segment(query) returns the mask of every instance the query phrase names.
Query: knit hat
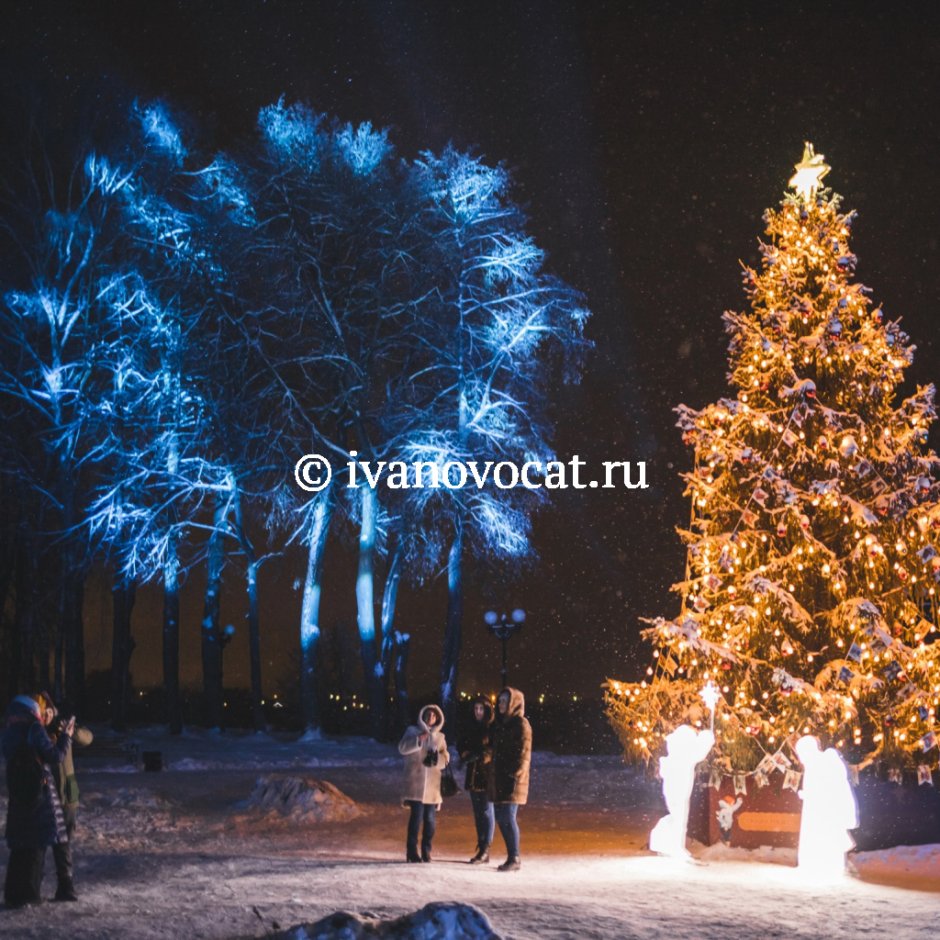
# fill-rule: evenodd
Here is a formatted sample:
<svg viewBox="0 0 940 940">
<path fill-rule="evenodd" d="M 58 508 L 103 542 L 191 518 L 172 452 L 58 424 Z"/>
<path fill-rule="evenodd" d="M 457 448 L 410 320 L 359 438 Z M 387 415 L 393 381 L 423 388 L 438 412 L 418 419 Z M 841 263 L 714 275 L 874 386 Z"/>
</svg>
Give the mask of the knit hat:
<svg viewBox="0 0 940 940">
<path fill-rule="evenodd" d="M 27 708 L 36 718 L 41 720 L 42 714 L 41 706 L 37 699 L 26 695 L 18 695 L 13 699 L 13 703 L 19 704 Z"/>
</svg>

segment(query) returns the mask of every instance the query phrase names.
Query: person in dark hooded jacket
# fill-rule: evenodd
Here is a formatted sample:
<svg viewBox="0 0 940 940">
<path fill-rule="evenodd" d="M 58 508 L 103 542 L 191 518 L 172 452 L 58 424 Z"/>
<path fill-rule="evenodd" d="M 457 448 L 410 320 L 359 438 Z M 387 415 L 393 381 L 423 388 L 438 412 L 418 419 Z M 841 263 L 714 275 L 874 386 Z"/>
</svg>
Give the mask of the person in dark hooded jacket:
<svg viewBox="0 0 940 940">
<path fill-rule="evenodd" d="M 49 766 L 66 761 L 70 753 L 74 721 L 67 723 L 54 744 L 44 728 L 43 702 L 25 695 L 15 697 L 8 710 L 5 729 L 2 739 L 2 749 L 6 765 L 8 804 L 5 836 L 10 851 L 4 889 L 4 899 L 9 908 L 39 902 L 45 848 L 67 840 L 65 821 L 55 782 Z"/>
<path fill-rule="evenodd" d="M 493 765 L 490 794 L 495 806 L 495 818 L 507 847 L 507 861 L 498 867 L 499 871 L 517 871 L 521 866 L 517 816 L 518 806 L 526 804 L 529 787 L 532 736 L 531 727 L 524 715 L 524 696 L 519 690 L 507 687 L 500 692 L 497 701 L 497 714 L 493 729 Z"/>
<path fill-rule="evenodd" d="M 485 697 L 481 696 L 474 702 L 472 723 L 461 741 L 458 749 L 460 758 L 466 764 L 465 787 L 471 799 L 477 835 L 477 852 L 470 860 L 470 864 L 485 864 L 489 862 L 489 849 L 493 840 L 495 828 L 494 808 L 489 796 L 490 783 L 489 777 L 492 766 L 492 750 L 491 731 L 493 720 L 493 707 Z"/>
</svg>

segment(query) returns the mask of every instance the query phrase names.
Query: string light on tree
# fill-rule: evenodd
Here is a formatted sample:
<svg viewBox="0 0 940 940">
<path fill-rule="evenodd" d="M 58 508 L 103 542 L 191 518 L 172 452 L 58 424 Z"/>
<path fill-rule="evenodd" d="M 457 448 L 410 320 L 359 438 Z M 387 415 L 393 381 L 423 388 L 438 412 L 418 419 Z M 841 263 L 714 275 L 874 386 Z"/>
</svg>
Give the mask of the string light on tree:
<svg viewBox="0 0 940 940">
<path fill-rule="evenodd" d="M 760 267 L 742 270 L 749 310 L 725 313 L 732 394 L 699 410 L 680 405 L 678 426 L 694 453 L 693 469 L 684 475 L 693 518 L 679 533 L 687 547 L 686 576 L 672 588 L 682 599 L 677 617 L 653 619 L 644 634 L 654 645 L 654 661 L 643 683 L 607 682 L 607 712 L 627 751 L 647 761 L 662 752 L 664 737 L 682 724 L 701 725 L 704 715 L 702 684 L 716 682 L 724 702 L 713 758 L 729 773 L 766 773 L 769 760 L 796 760 L 792 750 L 799 736 L 810 734 L 841 751 L 848 763 L 860 768 L 878 759 L 898 770 L 936 769 L 940 673 L 936 594 L 940 576 L 940 488 L 934 474 L 939 460 L 926 444 L 928 430 L 936 417 L 933 386 L 920 386 L 904 396 L 897 394 L 915 350 L 898 324 L 870 301 L 868 289 L 853 279 L 857 260 L 848 243 L 855 214 L 842 212 L 839 197 L 821 185 L 829 166 L 808 142 L 780 206 L 767 212 Z"/>
<path fill-rule="evenodd" d="M 715 710 L 717 702 L 721 696 L 718 689 L 710 679 L 699 693 L 710 713 L 710 727 L 714 731 L 714 724 Z"/>
</svg>

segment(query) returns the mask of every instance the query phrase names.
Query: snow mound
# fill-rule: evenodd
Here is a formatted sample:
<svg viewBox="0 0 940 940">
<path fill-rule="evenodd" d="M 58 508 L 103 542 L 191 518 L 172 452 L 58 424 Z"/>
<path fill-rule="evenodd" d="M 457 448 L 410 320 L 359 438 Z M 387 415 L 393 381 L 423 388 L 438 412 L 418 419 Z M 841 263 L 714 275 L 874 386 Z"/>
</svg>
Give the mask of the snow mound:
<svg viewBox="0 0 940 940">
<path fill-rule="evenodd" d="M 754 849 L 747 849 L 730 846 L 720 842 L 709 846 L 693 843 L 695 856 L 698 860 L 707 862 L 730 861 L 741 861 L 758 862 L 791 866 L 795 866 L 797 861 L 797 849 L 781 847 L 761 846 Z"/>
<path fill-rule="evenodd" d="M 293 822 L 316 822 L 345 821 L 359 816 L 362 812 L 358 805 L 331 783 L 310 777 L 292 776 L 263 775 L 258 777 L 253 791 L 247 800 L 238 805 L 238 809 L 269 818 L 283 817 Z"/>
<path fill-rule="evenodd" d="M 106 791 L 94 791 L 82 793 L 83 806 L 90 811 L 119 811 L 136 813 L 167 812 L 172 809 L 172 804 L 160 795 L 138 787 L 129 786 L 110 789 Z"/>
<path fill-rule="evenodd" d="M 377 937 L 386 940 L 436 940 L 443 937 L 452 940 L 500 940 L 499 935 L 495 933 L 486 915 L 473 905 L 454 902 L 436 902 L 427 905 L 418 911 L 392 920 L 380 920 L 367 915 L 360 916 L 346 912 L 338 912 L 310 925 L 299 925 L 272 936 L 281 940 L 372 940 Z"/>
</svg>

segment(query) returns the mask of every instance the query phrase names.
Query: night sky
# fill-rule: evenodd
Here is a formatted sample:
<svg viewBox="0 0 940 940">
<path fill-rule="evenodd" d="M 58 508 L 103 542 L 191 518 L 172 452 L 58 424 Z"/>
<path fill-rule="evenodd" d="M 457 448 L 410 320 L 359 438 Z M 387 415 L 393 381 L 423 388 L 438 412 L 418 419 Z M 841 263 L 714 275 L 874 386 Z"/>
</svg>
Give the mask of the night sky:
<svg viewBox="0 0 940 940">
<path fill-rule="evenodd" d="M 548 689 L 594 695 L 606 675 L 630 677 L 646 663 L 637 639 L 640 616 L 676 611 L 668 586 L 682 575 L 683 554 L 673 528 L 689 516 L 678 473 L 690 466 L 670 410 L 681 401 L 697 407 L 725 393 L 725 342 L 719 314 L 743 306 L 738 261 L 756 264 L 762 211 L 778 201 L 808 138 L 834 168 L 826 180 L 860 216 L 852 234 L 859 275 L 890 318 L 900 317 L 918 348 L 911 382 L 940 379 L 938 210 L 940 137 L 940 13 L 935 3 L 691 3 L 275 2 L 124 2 L 6 3 L 2 57 L 5 138 L 8 151 L 28 117 L 45 130 L 53 160 L 65 161 L 87 142 L 108 142 L 133 99 L 161 97 L 187 118 L 204 144 L 225 148 L 252 134 L 258 108 L 284 96 L 346 120 L 389 126 L 398 152 L 406 157 L 453 142 L 510 167 L 535 240 L 549 253 L 548 268 L 583 292 L 593 313 L 588 335 L 596 343 L 581 386 L 558 391 L 558 455 L 648 461 L 649 491 L 567 491 L 538 521 L 535 540 L 542 559 L 519 575 L 469 572 L 462 688 L 491 688 L 498 679 L 498 644 L 485 633 L 481 615 L 489 605 L 526 607 L 530 620 L 511 650 L 512 680 L 533 694 Z M 296 636 L 302 558 L 290 554 L 264 571 L 261 586 L 268 691 L 289 673 Z M 402 591 L 399 618 L 414 636 L 412 687 L 416 692 L 436 685 L 445 604 L 444 585 Z M 332 550 L 323 609 L 327 648 L 354 654 L 354 568 Z M 133 670 L 138 685 L 160 682 L 158 590 L 138 602 Z M 87 625 L 89 665 L 103 669 L 110 654 L 110 601 L 105 580 L 90 584 Z M 241 628 L 227 658 L 227 682 L 248 681 L 240 577 L 233 572 L 223 617 Z M 183 630 L 184 681 L 197 682 L 201 577 L 190 578 Z"/>
</svg>

